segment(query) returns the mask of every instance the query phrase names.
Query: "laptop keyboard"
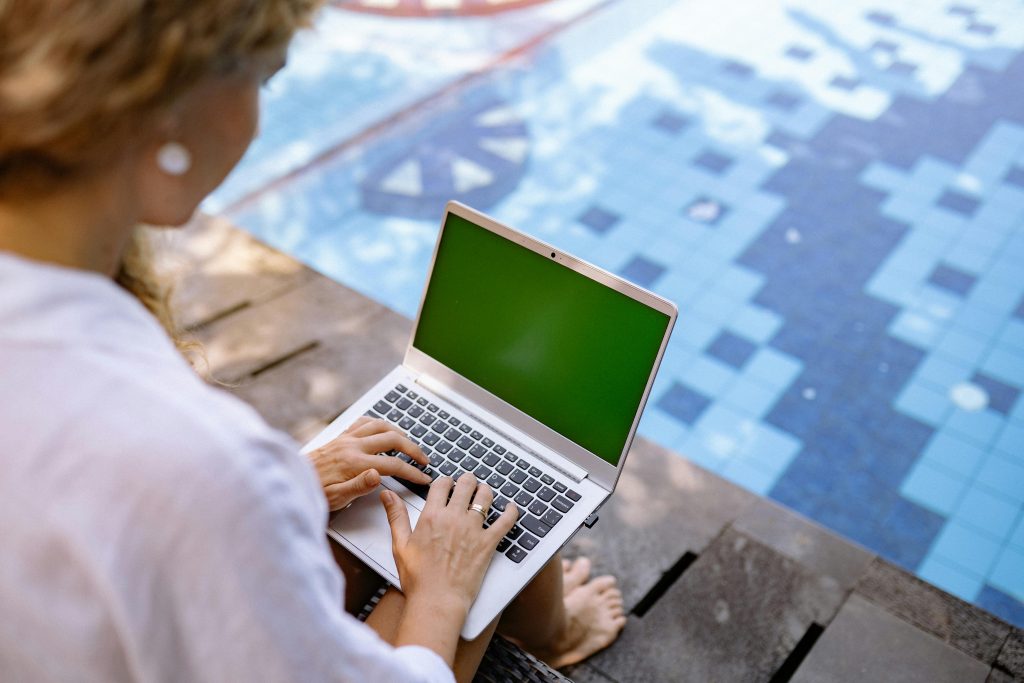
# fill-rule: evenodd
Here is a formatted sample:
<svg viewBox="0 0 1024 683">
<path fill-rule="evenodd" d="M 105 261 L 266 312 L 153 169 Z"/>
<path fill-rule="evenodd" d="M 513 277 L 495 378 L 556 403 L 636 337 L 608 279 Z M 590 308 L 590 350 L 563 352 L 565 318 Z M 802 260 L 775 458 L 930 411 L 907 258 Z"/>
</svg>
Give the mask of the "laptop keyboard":
<svg viewBox="0 0 1024 683">
<path fill-rule="evenodd" d="M 580 495 L 561 480 L 560 476 L 525 460 L 495 439 L 399 383 L 365 414 L 371 417 L 387 419 L 406 432 L 428 457 L 429 465 L 421 465 L 407 455 L 394 451 L 380 454 L 386 457 L 397 457 L 426 473 L 434 480 L 441 476 L 450 476 L 456 480 L 467 472 L 473 472 L 477 479 L 488 484 L 495 494 L 490 513 L 484 524 L 485 528 L 494 522 L 510 501 L 514 501 L 521 511 L 516 524 L 498 544 L 496 551 L 515 563 L 520 563 L 580 499 Z M 410 491 L 425 499 L 429 486 L 398 479 Z"/>
</svg>

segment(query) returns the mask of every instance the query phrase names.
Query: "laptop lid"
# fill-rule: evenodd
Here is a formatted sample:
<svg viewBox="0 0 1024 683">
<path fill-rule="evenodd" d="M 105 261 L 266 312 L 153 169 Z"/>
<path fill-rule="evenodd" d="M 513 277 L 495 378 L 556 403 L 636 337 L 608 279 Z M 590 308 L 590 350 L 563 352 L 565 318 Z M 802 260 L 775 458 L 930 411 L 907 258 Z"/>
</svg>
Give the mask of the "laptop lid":
<svg viewBox="0 0 1024 683">
<path fill-rule="evenodd" d="M 446 210 L 404 365 L 486 409 L 588 472 L 596 483 L 611 491 L 631 443 L 677 315 L 677 308 L 670 302 L 623 279 L 499 223 L 457 202 L 450 202 Z"/>
</svg>

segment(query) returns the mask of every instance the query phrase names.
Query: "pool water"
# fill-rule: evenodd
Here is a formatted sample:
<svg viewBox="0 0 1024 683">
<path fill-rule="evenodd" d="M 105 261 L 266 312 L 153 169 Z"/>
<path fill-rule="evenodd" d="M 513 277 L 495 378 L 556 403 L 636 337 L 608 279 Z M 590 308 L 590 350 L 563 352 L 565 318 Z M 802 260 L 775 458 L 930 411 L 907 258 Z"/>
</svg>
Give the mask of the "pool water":
<svg viewBox="0 0 1024 683">
<path fill-rule="evenodd" d="M 1019 1 L 959 2 L 825 0 L 766 3 L 755 0 L 553 0 L 482 13 L 483 2 L 404 0 L 357 13 L 336 2 L 294 49 L 289 67 L 267 88 L 262 135 L 241 166 L 205 208 L 228 215 L 259 237 L 406 315 L 414 316 L 444 202 L 454 197 L 676 301 L 681 315 L 639 432 L 744 487 L 782 502 L 968 601 L 1024 627 L 1024 249 L 1024 6 Z"/>
</svg>

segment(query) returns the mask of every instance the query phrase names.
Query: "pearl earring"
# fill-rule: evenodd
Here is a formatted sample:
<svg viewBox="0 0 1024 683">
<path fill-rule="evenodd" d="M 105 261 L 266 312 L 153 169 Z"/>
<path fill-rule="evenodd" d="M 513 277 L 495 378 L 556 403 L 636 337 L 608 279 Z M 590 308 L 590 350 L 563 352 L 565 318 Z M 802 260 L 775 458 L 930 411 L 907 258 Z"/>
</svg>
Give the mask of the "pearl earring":
<svg viewBox="0 0 1024 683">
<path fill-rule="evenodd" d="M 176 176 L 183 176 L 191 169 L 192 163 L 192 156 L 188 149 L 181 144 L 176 142 L 167 142 L 159 148 L 156 159 L 158 167 L 163 171 L 169 175 Z"/>
</svg>

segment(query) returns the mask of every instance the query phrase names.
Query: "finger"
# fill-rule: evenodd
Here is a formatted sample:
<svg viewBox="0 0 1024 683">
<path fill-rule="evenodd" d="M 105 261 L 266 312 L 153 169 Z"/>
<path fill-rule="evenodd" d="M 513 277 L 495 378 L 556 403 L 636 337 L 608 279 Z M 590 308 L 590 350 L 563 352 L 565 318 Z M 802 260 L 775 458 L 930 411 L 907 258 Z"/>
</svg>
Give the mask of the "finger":
<svg viewBox="0 0 1024 683">
<path fill-rule="evenodd" d="M 458 480 L 453 491 L 449 506 L 457 510 L 462 511 L 468 509 L 470 500 L 475 492 L 477 487 L 477 481 L 475 476 L 469 472 L 465 472 Z"/>
<path fill-rule="evenodd" d="M 375 470 L 370 469 L 363 472 L 359 475 L 345 482 L 328 486 L 324 491 L 333 511 L 346 506 L 354 500 L 371 492 L 381 483 L 380 474 Z"/>
<path fill-rule="evenodd" d="M 397 477 L 418 483 L 431 484 L 431 479 L 429 475 L 407 463 L 395 457 L 386 456 L 384 457 L 378 457 L 373 466 L 380 471 L 381 474 Z"/>
<path fill-rule="evenodd" d="M 430 486 L 426 500 L 424 510 L 439 510 L 444 508 L 447 502 L 449 493 L 452 489 L 453 485 L 453 480 L 447 476 L 441 476 Z"/>
<path fill-rule="evenodd" d="M 381 494 L 381 500 L 385 508 L 392 535 L 393 552 L 404 547 L 411 534 L 411 527 L 408 512 L 404 503 L 397 494 L 389 490 L 384 490 Z"/>
<path fill-rule="evenodd" d="M 487 531 L 495 535 L 495 543 L 512 529 L 519 518 L 519 507 L 514 503 L 510 502 L 503 513 L 493 522 Z"/>
<path fill-rule="evenodd" d="M 477 504 L 483 507 L 485 512 L 489 512 L 493 499 L 493 491 L 490 486 L 485 483 L 480 483 L 475 492 L 472 501 L 473 504 Z"/>
<path fill-rule="evenodd" d="M 359 446 L 366 454 L 374 454 L 395 450 L 407 454 L 418 462 L 424 465 L 428 464 L 429 460 L 420 448 L 401 432 L 389 431 L 360 438 Z"/>
<path fill-rule="evenodd" d="M 356 419 L 348 428 L 344 430 L 343 434 L 352 434 L 360 429 L 364 425 L 368 422 L 372 421 L 374 419 L 364 415 Z"/>
</svg>

